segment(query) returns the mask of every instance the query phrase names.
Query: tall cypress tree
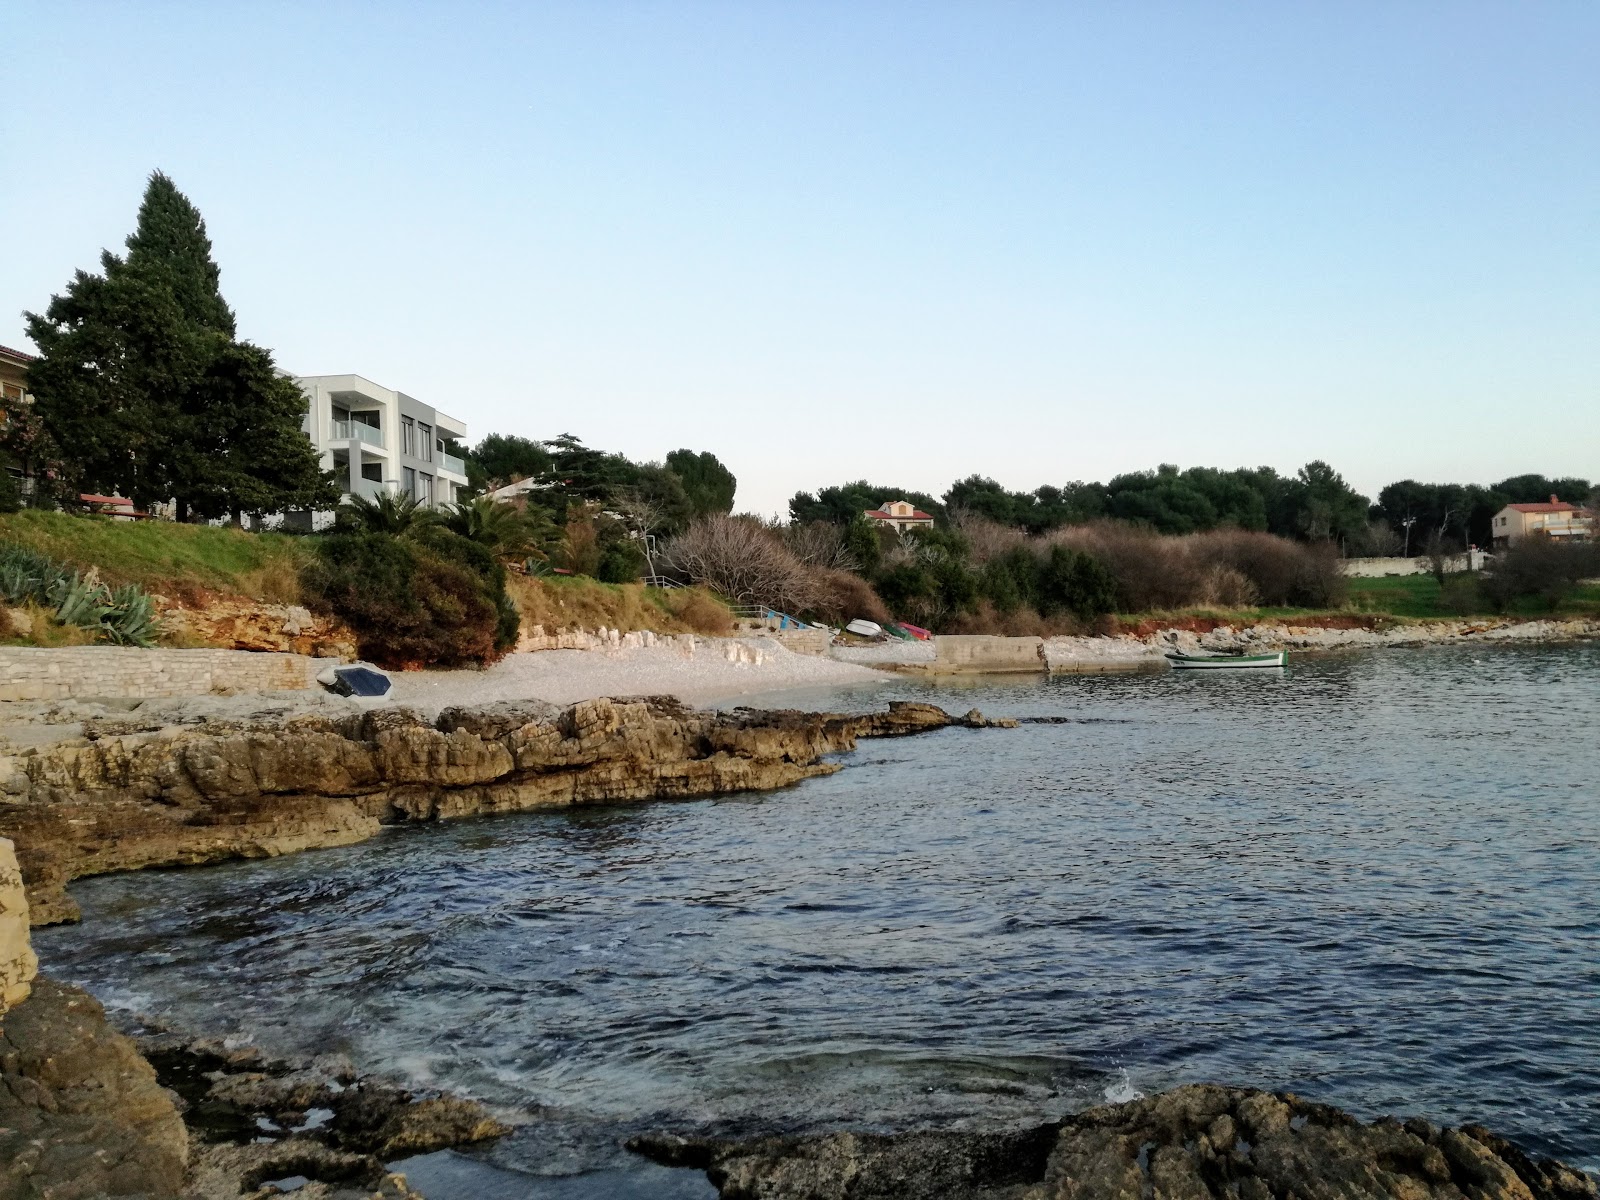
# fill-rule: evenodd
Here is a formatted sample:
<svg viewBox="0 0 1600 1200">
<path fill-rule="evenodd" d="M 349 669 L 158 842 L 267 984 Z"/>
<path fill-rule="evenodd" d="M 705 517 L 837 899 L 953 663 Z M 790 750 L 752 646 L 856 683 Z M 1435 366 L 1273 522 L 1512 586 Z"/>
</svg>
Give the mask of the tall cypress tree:
<svg viewBox="0 0 1600 1200">
<path fill-rule="evenodd" d="M 274 369 L 269 352 L 235 340 L 235 316 L 220 294 L 218 269 L 201 214 L 166 175 L 158 171 L 150 178 L 125 258 L 103 253 L 101 276 L 80 271 L 42 315 L 27 313 L 29 335 L 42 352 L 29 374 L 42 422 L 61 447 L 82 488 L 123 492 L 140 505 L 174 499 L 181 519 L 328 505 L 336 498 L 301 427 L 307 402 L 294 385 Z"/>
<path fill-rule="evenodd" d="M 190 324 L 232 339 L 236 336 L 235 316 L 220 294 L 220 271 L 212 256 L 212 245 L 200 212 L 167 176 L 159 170 L 151 175 L 140 206 L 135 231 L 126 241 L 128 267 L 160 274 Z"/>
</svg>

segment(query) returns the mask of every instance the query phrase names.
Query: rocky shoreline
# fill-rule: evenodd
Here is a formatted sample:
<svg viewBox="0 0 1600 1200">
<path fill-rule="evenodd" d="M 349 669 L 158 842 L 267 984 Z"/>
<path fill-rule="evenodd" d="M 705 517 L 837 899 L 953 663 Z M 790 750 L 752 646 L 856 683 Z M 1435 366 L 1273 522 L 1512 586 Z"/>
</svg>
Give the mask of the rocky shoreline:
<svg viewBox="0 0 1600 1200">
<path fill-rule="evenodd" d="M 387 1165 L 403 1157 L 496 1138 L 509 1129 L 476 1102 L 444 1094 L 418 1095 L 333 1059 L 279 1060 L 250 1047 L 146 1025 L 128 1036 L 113 1029 L 93 996 L 35 973 L 27 927 L 76 915 L 64 885 L 90 873 L 271 855 L 364 840 L 386 824 L 560 805 L 694 797 L 778 787 L 840 768 L 826 758 L 868 738 L 1017 724 L 910 703 L 865 716 L 778 711 L 699 712 L 662 698 L 592 701 L 562 709 L 527 702 L 448 710 L 433 721 L 401 708 L 368 709 L 328 699 L 258 699 L 65 708 L 7 730 L 0 776 L 0 833 L 16 838 L 21 870 L 0 837 L 0 1199 L 75 1200 L 104 1196 L 255 1200 L 289 1191 L 308 1200 L 405 1200 L 419 1195 Z M 1285 1094 L 1194 1084 L 1021 1129 L 737 1138 L 659 1135 L 634 1139 L 629 1148 L 663 1165 L 703 1170 L 725 1200 L 1328 1200 L 1600 1200 L 1594 1179 L 1552 1160 L 1537 1161 L 1476 1125 L 1447 1130 L 1421 1120 L 1363 1122 L 1337 1109 Z"/>
<path fill-rule="evenodd" d="M 826 757 L 852 749 L 859 739 L 902 736 L 957 726 L 973 728 L 1013 725 L 973 712 L 957 718 L 931 705 L 898 702 L 882 713 L 851 715 L 740 709 L 724 712 L 689 709 L 672 698 L 600 699 L 560 708 L 534 700 L 446 710 L 432 721 L 405 707 L 368 708 L 295 698 L 148 704 L 79 719 L 10 737 L 11 753 L 0 758 L 0 835 L 14 841 L 35 925 L 75 919 L 78 910 L 64 888 L 74 878 L 117 871 L 270 856 L 364 841 L 387 825 L 565 805 L 689 798 L 778 788 L 840 769 Z"/>
<path fill-rule="evenodd" d="M 1594 1179 L 1553 1160 L 1534 1161 L 1508 1142 L 1475 1125 L 1443 1129 L 1421 1119 L 1362 1122 L 1339 1109 L 1284 1094 L 1200 1084 L 1184 1086 L 1147 1098 L 1092 1108 L 1057 1122 L 998 1132 L 920 1132 L 891 1135 L 836 1133 L 812 1136 L 729 1139 L 659 1135 L 632 1139 L 629 1147 L 663 1164 L 704 1169 L 724 1200 L 1141 1200 L 1288 1200 L 1591 1200 L 1599 1194 Z"/>
</svg>

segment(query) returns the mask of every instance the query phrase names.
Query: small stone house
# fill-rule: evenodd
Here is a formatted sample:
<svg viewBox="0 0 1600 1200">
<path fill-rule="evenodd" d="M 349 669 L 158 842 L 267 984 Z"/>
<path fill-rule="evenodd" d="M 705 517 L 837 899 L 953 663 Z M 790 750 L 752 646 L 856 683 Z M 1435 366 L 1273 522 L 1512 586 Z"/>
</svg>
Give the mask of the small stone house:
<svg viewBox="0 0 1600 1200">
<path fill-rule="evenodd" d="M 1567 541 L 1588 541 L 1594 534 L 1595 515 L 1582 507 L 1565 502 L 1552 495 L 1548 502 L 1513 504 L 1505 506 L 1492 520 L 1493 544 L 1495 548 L 1507 547 L 1532 534 Z"/>
<path fill-rule="evenodd" d="M 902 499 L 882 502 L 877 509 L 865 511 L 865 517 L 874 524 L 890 526 L 901 532 L 909 528 L 931 527 L 934 522 L 933 516 L 919 510 L 909 502 Z"/>
</svg>

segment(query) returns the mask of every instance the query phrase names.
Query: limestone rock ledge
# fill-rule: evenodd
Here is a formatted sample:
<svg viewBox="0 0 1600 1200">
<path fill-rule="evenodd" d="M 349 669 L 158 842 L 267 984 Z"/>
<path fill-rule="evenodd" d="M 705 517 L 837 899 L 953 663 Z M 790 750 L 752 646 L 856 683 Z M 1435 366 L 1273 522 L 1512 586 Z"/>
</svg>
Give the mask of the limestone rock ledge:
<svg viewBox="0 0 1600 1200">
<path fill-rule="evenodd" d="M 11 841 L 0 837 L 0 1017 L 27 998 L 38 966 L 29 938 L 30 911 L 22 878 Z"/>
<path fill-rule="evenodd" d="M 824 756 L 853 748 L 859 738 L 898 736 L 959 725 L 976 728 L 1015 723 L 951 715 L 929 704 L 900 703 L 866 716 L 740 709 L 724 712 L 688 709 L 670 697 L 590 700 L 562 709 L 534 700 L 445 710 L 434 723 L 404 708 L 299 712 L 266 706 L 257 714 L 241 714 L 236 701 L 211 718 L 202 704 L 181 723 L 110 717 L 82 721 L 81 736 L 26 747 L 0 758 L 0 834 L 15 841 L 35 925 L 77 918 L 64 886 L 73 878 L 114 871 L 268 856 L 362 841 L 386 824 L 587 803 L 686 798 L 776 788 L 839 769 Z"/>
<path fill-rule="evenodd" d="M 656 1135 L 631 1140 L 630 1148 L 664 1164 L 704 1169 L 724 1200 L 1141 1200 L 1275 1200 L 1594 1200 L 1600 1193 L 1592 1177 L 1552 1160 L 1534 1161 L 1513 1145 L 1475 1125 L 1443 1129 L 1421 1119 L 1363 1122 L 1336 1108 L 1281 1094 L 1203 1084 L 1185 1086 L 1130 1104 L 1102 1106 L 1032 1129 L 997 1133 L 832 1134 L 740 1140 Z"/>
<path fill-rule="evenodd" d="M 108 1027 L 101 1006 L 84 991 L 41 977 L 34 982 L 31 996 L 6 1014 L 0 1032 L 0 1197 L 75 1200 L 104 1196 L 176 1196 L 183 1192 L 188 1161 L 188 1134 L 171 1098 L 131 1041 Z"/>
</svg>

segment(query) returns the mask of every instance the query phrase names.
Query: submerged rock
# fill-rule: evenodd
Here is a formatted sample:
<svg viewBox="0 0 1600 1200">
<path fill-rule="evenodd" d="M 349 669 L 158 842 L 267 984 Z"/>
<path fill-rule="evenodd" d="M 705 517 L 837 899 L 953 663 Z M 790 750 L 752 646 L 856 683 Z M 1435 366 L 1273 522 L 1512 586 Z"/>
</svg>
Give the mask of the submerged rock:
<svg viewBox="0 0 1600 1200">
<path fill-rule="evenodd" d="M 835 1134 L 739 1140 L 658 1135 L 634 1139 L 629 1147 L 663 1164 L 704 1169 L 724 1200 L 1300 1200 L 1594 1200 L 1600 1193 L 1590 1176 L 1552 1160 L 1534 1161 L 1508 1142 L 1479 1127 L 1441 1128 L 1421 1119 L 1363 1122 L 1336 1108 L 1281 1094 L 1209 1085 L 1190 1085 L 1128 1104 L 1103 1106 L 1027 1130 L 995 1133 Z"/>
<path fill-rule="evenodd" d="M 74 919 L 78 913 L 64 886 L 78 876 L 162 865 L 190 865 L 240 857 L 256 858 L 363 841 L 385 824 L 586 803 L 697 797 L 780 787 L 840 769 L 824 756 L 853 748 L 858 738 L 901 736 L 954 726 L 982 728 L 1015 724 L 972 713 L 956 718 L 931 705 L 903 703 L 863 716 L 741 709 L 730 712 L 693 710 L 670 698 L 596 699 L 557 710 L 544 702 L 448 709 L 432 722 L 411 710 L 220 706 L 211 720 L 190 701 L 181 723 L 144 722 L 136 715 L 83 720 L 73 736 L 0 757 L 0 834 L 15 841 L 35 925 Z"/>
</svg>

